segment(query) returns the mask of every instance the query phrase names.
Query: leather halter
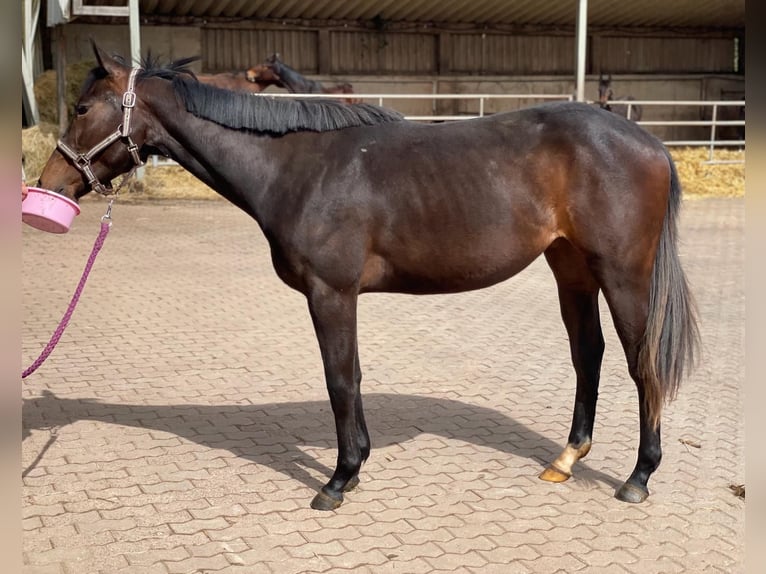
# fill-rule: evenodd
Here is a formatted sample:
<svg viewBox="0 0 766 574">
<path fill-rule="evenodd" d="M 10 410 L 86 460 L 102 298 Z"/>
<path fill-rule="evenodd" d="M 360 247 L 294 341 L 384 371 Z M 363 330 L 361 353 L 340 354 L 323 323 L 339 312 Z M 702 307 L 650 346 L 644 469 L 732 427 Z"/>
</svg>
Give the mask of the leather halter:
<svg viewBox="0 0 766 574">
<path fill-rule="evenodd" d="M 130 123 L 132 111 L 135 106 L 137 98 L 134 90 L 136 77 L 141 68 L 135 66 L 130 72 L 127 88 L 122 98 L 123 118 L 122 124 L 112 133 L 85 153 L 78 153 L 60 139 L 57 143 L 57 147 L 62 154 L 72 161 L 74 167 L 83 173 L 92 190 L 104 195 L 116 194 L 116 190 L 110 192 L 108 188 L 98 180 L 91 167 L 91 160 L 97 155 L 117 140 L 122 140 L 130 153 L 135 164 L 134 168 L 124 177 L 123 182 L 139 167 L 143 165 L 138 152 L 138 147 L 130 138 L 131 128 Z"/>
</svg>

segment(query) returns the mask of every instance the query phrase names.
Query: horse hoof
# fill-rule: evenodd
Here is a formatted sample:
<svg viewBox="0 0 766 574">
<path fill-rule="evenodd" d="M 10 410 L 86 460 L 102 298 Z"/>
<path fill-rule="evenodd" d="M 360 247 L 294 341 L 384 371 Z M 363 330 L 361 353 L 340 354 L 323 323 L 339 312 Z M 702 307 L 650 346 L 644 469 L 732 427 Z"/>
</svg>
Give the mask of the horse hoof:
<svg viewBox="0 0 766 574">
<path fill-rule="evenodd" d="M 557 483 L 563 482 L 567 480 L 571 477 L 571 473 L 566 473 L 557 469 L 551 465 L 546 468 L 539 476 L 540 479 L 545 481 Z"/>
<path fill-rule="evenodd" d="M 353 490 L 359 485 L 360 481 L 360 480 L 358 476 L 353 476 L 347 483 L 343 488 L 343 492 L 348 492 Z"/>
<path fill-rule="evenodd" d="M 615 492 L 615 498 L 622 501 L 630 503 L 643 503 L 649 495 L 649 491 L 630 483 L 626 482 Z"/>
<path fill-rule="evenodd" d="M 323 491 L 319 491 L 312 501 L 311 504 L 311 508 L 315 510 L 327 511 L 334 510 L 341 506 L 343 502 L 343 495 L 339 493 L 339 498 L 335 498 L 327 494 Z"/>
</svg>

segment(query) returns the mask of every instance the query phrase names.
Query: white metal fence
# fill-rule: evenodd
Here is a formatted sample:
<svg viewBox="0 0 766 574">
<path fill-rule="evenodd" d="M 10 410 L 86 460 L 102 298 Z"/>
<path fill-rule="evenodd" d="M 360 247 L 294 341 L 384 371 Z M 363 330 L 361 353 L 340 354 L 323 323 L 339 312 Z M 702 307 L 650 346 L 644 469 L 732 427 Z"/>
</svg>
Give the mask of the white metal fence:
<svg viewBox="0 0 766 574">
<path fill-rule="evenodd" d="M 744 130 L 745 126 L 745 100 L 695 101 L 646 101 L 632 100 L 630 101 L 610 102 L 610 104 L 627 106 L 627 117 L 630 118 L 635 105 L 646 106 L 689 106 L 710 108 L 710 119 L 700 120 L 657 120 L 637 121 L 640 126 L 704 126 L 709 128 L 709 137 L 703 140 L 664 140 L 666 146 L 703 146 L 708 147 L 709 151 L 708 163 L 741 163 L 745 160 L 713 160 L 715 148 L 725 146 L 735 146 L 745 148 Z M 742 128 L 740 136 L 733 139 L 719 139 L 719 128 L 729 126 Z M 742 119 L 733 120 L 720 118 L 721 110 L 735 108 Z"/>
<path fill-rule="evenodd" d="M 663 140 L 666 146 L 707 147 L 709 151 L 707 163 L 743 163 L 745 159 L 739 160 L 718 160 L 714 158 L 715 148 L 730 147 L 745 148 L 744 128 L 745 100 L 692 101 L 620 100 L 612 100 L 610 106 L 626 106 L 629 119 L 637 106 L 691 107 L 698 109 L 710 109 L 709 119 L 691 120 L 639 120 L 638 124 L 646 127 L 651 131 L 651 126 L 690 126 L 709 127 L 709 136 L 703 139 L 674 140 L 670 139 Z M 371 94 L 297 94 L 282 92 L 267 92 L 252 95 L 256 97 L 285 98 L 326 98 L 347 99 L 351 98 L 396 109 L 395 101 L 408 100 L 432 100 L 433 115 L 405 115 L 406 119 L 414 121 L 448 121 L 469 119 L 491 115 L 486 111 L 488 102 L 492 100 L 513 100 L 536 101 L 563 100 L 570 101 L 574 99 L 573 94 L 436 94 L 432 93 L 412 94 L 375 93 Z M 452 115 L 436 113 L 438 100 L 474 100 L 478 102 L 478 113 Z M 720 139 L 720 128 L 729 126 L 741 128 L 742 136 L 731 139 Z M 721 119 L 721 110 L 735 108 L 741 120 Z M 174 162 L 153 156 L 151 160 L 153 166 L 168 164 L 174 164 Z M 592 100 L 586 103 L 595 104 Z"/>
</svg>

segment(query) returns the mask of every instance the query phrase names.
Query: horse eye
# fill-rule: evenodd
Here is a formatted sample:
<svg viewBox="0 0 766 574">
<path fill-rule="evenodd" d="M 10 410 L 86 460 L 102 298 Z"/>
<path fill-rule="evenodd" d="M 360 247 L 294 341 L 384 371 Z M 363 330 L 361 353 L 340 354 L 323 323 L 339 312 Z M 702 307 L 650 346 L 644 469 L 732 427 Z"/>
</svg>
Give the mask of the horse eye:
<svg viewBox="0 0 766 574">
<path fill-rule="evenodd" d="M 77 104 L 79 105 L 75 105 L 75 111 L 76 115 L 80 116 L 86 114 L 88 110 L 88 106 Z"/>
</svg>

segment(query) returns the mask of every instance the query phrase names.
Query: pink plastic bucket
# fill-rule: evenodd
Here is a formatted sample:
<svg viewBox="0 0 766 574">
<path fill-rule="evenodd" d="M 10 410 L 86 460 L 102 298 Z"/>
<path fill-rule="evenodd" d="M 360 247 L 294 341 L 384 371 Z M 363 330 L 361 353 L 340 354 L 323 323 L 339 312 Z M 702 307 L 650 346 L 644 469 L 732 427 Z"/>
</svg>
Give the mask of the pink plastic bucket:
<svg viewBox="0 0 766 574">
<path fill-rule="evenodd" d="M 33 187 L 28 187 L 28 194 L 22 202 L 22 221 L 40 230 L 52 233 L 67 233 L 75 216 L 81 212 L 77 203 L 64 196 L 49 190 Z"/>
</svg>

